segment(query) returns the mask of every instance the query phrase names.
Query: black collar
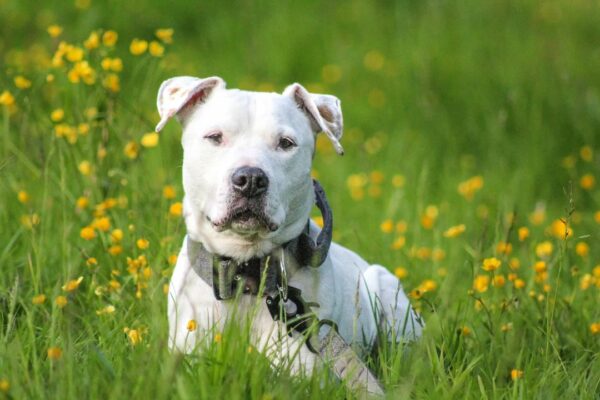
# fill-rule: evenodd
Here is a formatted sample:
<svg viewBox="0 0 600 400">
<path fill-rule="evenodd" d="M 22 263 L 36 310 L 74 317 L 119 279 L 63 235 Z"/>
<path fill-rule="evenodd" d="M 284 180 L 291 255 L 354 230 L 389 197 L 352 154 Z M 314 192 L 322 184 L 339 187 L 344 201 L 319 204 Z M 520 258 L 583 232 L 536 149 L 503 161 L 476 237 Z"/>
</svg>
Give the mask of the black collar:
<svg viewBox="0 0 600 400">
<path fill-rule="evenodd" d="M 232 259 L 214 254 L 208 252 L 201 243 L 194 241 L 188 237 L 187 244 L 188 256 L 191 266 L 200 277 L 211 286 L 217 299 L 222 300 L 232 298 L 240 290 L 245 293 L 258 294 L 261 282 L 264 278 L 264 295 L 271 296 L 279 290 L 283 297 L 287 298 L 287 284 L 286 257 L 293 257 L 299 266 L 320 267 L 327 257 L 332 238 L 333 224 L 332 213 L 323 189 L 317 180 L 313 180 L 316 204 L 323 216 L 323 227 L 315 241 L 310 236 L 310 221 L 308 221 L 304 230 L 300 235 L 268 255 L 258 258 L 253 258 L 245 262 L 239 263 Z"/>
</svg>

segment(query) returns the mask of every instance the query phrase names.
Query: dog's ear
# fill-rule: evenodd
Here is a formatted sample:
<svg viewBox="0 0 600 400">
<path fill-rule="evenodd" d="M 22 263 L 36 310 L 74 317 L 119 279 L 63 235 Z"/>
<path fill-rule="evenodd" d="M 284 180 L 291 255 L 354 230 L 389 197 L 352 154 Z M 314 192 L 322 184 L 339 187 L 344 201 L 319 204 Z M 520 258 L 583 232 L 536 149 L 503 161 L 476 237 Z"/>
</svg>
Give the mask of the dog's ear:
<svg viewBox="0 0 600 400">
<path fill-rule="evenodd" d="M 323 132 L 328 136 L 338 154 L 343 155 L 344 151 L 339 141 L 343 133 L 343 119 L 340 100 L 336 97 L 331 95 L 315 94 L 310 94 L 301 84 L 295 83 L 284 89 L 283 95 L 291 97 L 298 106 L 307 116 L 315 133 Z"/>
<path fill-rule="evenodd" d="M 217 88 L 224 88 L 227 84 L 219 77 L 211 77 L 202 79 L 193 77 L 182 76 L 169 79 L 163 82 L 159 89 L 157 99 L 157 106 L 160 117 L 161 118 L 155 129 L 157 133 L 162 129 L 171 117 L 176 116 L 181 120 L 185 118 L 186 111 L 195 104 L 204 102 L 213 90 Z"/>
</svg>

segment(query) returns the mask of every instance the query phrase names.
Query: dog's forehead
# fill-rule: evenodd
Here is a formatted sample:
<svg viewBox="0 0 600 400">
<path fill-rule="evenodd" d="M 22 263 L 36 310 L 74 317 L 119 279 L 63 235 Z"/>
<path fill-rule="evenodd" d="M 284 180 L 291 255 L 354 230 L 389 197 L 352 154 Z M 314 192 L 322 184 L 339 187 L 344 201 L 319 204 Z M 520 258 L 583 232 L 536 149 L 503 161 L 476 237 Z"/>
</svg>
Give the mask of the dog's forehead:
<svg viewBox="0 0 600 400">
<path fill-rule="evenodd" d="M 235 89 L 225 89 L 214 92 L 199 110 L 203 121 L 208 124 L 220 124 L 223 128 L 235 131 L 244 130 L 252 127 L 262 129 L 275 129 L 281 126 L 299 129 L 303 129 L 309 126 L 307 119 L 290 97 L 276 93 L 258 92 Z"/>
</svg>

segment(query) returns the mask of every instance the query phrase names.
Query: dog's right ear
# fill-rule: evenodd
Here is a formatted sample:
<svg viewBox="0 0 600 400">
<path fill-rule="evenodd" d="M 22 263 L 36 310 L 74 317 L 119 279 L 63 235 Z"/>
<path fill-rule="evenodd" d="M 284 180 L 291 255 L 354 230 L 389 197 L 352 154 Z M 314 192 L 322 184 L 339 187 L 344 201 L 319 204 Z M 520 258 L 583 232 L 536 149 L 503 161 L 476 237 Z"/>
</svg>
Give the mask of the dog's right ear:
<svg viewBox="0 0 600 400">
<path fill-rule="evenodd" d="M 204 102 L 213 90 L 219 88 L 225 88 L 226 84 L 220 77 L 211 77 L 202 79 L 193 77 L 182 76 L 169 79 L 163 82 L 159 89 L 157 99 L 157 106 L 160 117 L 161 118 L 155 129 L 156 132 L 160 132 L 171 117 L 177 116 L 180 121 L 185 118 L 186 111 L 193 105 Z"/>
</svg>

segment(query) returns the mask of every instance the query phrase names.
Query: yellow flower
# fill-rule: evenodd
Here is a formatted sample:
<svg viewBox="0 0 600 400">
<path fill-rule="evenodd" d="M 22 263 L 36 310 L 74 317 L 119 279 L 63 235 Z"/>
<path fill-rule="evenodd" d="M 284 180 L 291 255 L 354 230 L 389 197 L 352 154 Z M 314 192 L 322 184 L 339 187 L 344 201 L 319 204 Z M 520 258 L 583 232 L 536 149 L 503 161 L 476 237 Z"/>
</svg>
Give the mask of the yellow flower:
<svg viewBox="0 0 600 400">
<path fill-rule="evenodd" d="M 110 47 L 114 46 L 117 42 L 118 36 L 117 32 L 110 30 L 103 32 L 102 39 L 102 41 L 105 46 Z"/>
<path fill-rule="evenodd" d="M 165 47 L 156 41 L 152 41 L 149 45 L 149 52 L 152 56 L 157 57 L 162 57 L 164 54 Z"/>
<path fill-rule="evenodd" d="M 433 280 L 429 279 L 424 281 L 419 285 L 419 290 L 423 293 L 434 291 L 437 287 L 437 283 Z"/>
<path fill-rule="evenodd" d="M 68 302 L 67 298 L 65 296 L 59 295 L 61 296 L 57 296 L 55 300 L 55 304 L 60 308 L 62 308 L 66 306 Z"/>
<path fill-rule="evenodd" d="M 501 326 L 501 331 L 503 332 L 507 332 L 512 330 L 513 328 L 513 324 L 511 323 L 506 323 Z"/>
<path fill-rule="evenodd" d="M 466 326 L 463 326 L 460 331 L 460 333 L 464 336 L 469 336 L 472 332 L 470 328 Z"/>
<path fill-rule="evenodd" d="M 578 242 L 576 245 L 575 250 L 577 255 L 578 255 L 581 257 L 587 257 L 589 253 L 589 246 L 587 243 L 583 242 Z"/>
<path fill-rule="evenodd" d="M 47 355 L 49 359 L 54 360 L 59 360 L 62 356 L 62 350 L 58 347 L 50 347 L 47 351 Z"/>
<path fill-rule="evenodd" d="M 139 150 L 138 146 L 135 142 L 131 141 L 129 142 L 128 142 L 124 148 L 124 153 L 128 158 L 133 159 L 137 158 L 137 157 Z"/>
<path fill-rule="evenodd" d="M 495 287 L 502 287 L 505 285 L 506 281 L 503 275 L 497 275 L 493 277 L 492 285 Z"/>
<path fill-rule="evenodd" d="M 169 209 L 169 214 L 172 216 L 178 217 L 182 215 L 182 204 L 181 202 L 172 203 Z"/>
<path fill-rule="evenodd" d="M 583 160 L 587 162 L 591 162 L 593 158 L 593 151 L 591 147 L 589 146 L 585 146 L 580 149 L 580 155 Z"/>
<path fill-rule="evenodd" d="M 91 50 L 99 47 L 100 43 L 100 37 L 98 33 L 94 31 L 90 33 L 89 37 L 84 41 L 84 47 L 89 50 Z"/>
<path fill-rule="evenodd" d="M 483 260 L 483 264 L 482 267 L 485 271 L 489 271 L 488 272 L 497 270 L 501 265 L 502 262 L 493 256 L 492 258 L 487 258 Z"/>
<path fill-rule="evenodd" d="M 50 119 L 54 122 L 58 122 L 62 120 L 64 117 L 64 110 L 60 108 L 52 111 L 50 115 Z"/>
<path fill-rule="evenodd" d="M 120 79 L 118 75 L 114 74 L 109 74 L 104 78 L 103 82 L 103 86 L 114 93 L 116 93 L 120 91 Z"/>
<path fill-rule="evenodd" d="M 501 241 L 497 244 L 496 249 L 497 253 L 501 254 L 502 255 L 508 255 L 512 253 L 512 244 L 502 241 Z"/>
<path fill-rule="evenodd" d="M 156 37 L 165 43 L 170 44 L 172 43 L 172 38 L 174 31 L 172 28 L 164 28 L 160 29 L 157 29 L 155 32 Z"/>
<path fill-rule="evenodd" d="M 47 29 L 48 34 L 53 38 L 55 38 L 59 36 L 62 33 L 63 29 L 63 28 L 58 25 L 57 25 L 53 24 L 55 25 L 50 25 Z"/>
<path fill-rule="evenodd" d="M 389 233 L 393 232 L 394 226 L 394 224 L 392 220 L 391 219 L 387 219 L 380 224 L 380 228 L 383 233 Z"/>
<path fill-rule="evenodd" d="M 514 381 L 522 377 L 524 373 L 522 370 L 514 369 L 512 369 L 511 372 L 511 379 Z"/>
<path fill-rule="evenodd" d="M 553 246 L 551 242 L 547 241 L 541 243 L 536 246 L 536 255 L 541 258 L 546 258 L 550 256 L 552 254 L 553 250 Z"/>
<path fill-rule="evenodd" d="M 555 237 L 559 239 L 565 239 L 573 235 L 573 230 L 569 227 L 567 225 L 563 220 L 559 219 L 554 220 L 548 229 L 548 232 Z"/>
<path fill-rule="evenodd" d="M 112 246 L 111 246 L 107 249 L 108 253 L 112 256 L 116 256 L 122 253 L 123 249 L 122 250 L 122 246 L 118 245 L 114 245 Z"/>
<path fill-rule="evenodd" d="M 73 62 L 77 62 L 82 60 L 84 55 L 83 49 L 80 48 L 75 46 L 70 46 L 72 47 L 69 47 L 66 53 L 66 57 L 68 61 Z"/>
<path fill-rule="evenodd" d="M 465 224 L 461 224 L 459 225 L 453 226 L 447 229 L 443 234 L 444 237 L 450 238 L 454 238 L 459 236 L 464 232 L 465 232 L 466 228 Z"/>
<path fill-rule="evenodd" d="M 170 265 L 172 266 L 176 264 L 178 258 L 177 254 L 171 254 L 170 256 L 169 254 L 168 260 L 167 260 L 169 264 Z"/>
<path fill-rule="evenodd" d="M 598 334 L 600 334 L 600 322 L 595 322 L 590 325 L 590 332 L 595 335 Z"/>
<path fill-rule="evenodd" d="M 89 65 L 88 61 L 79 61 L 74 64 L 72 69 L 70 69 L 67 75 L 68 78 L 71 83 L 79 83 L 82 79 L 85 84 L 90 85 L 95 84 L 96 73 L 94 69 Z"/>
<path fill-rule="evenodd" d="M 406 240 L 405 236 L 398 236 L 392 243 L 391 248 L 395 250 L 397 250 L 401 249 L 405 246 L 406 242 Z"/>
<path fill-rule="evenodd" d="M 93 227 L 88 226 L 81 229 L 80 234 L 81 238 L 85 239 L 86 240 L 91 240 L 95 238 L 97 236 Z"/>
<path fill-rule="evenodd" d="M 86 208 L 89 204 L 89 199 L 83 195 L 76 200 L 76 206 L 78 209 L 82 209 Z"/>
<path fill-rule="evenodd" d="M 6 393 L 9 391 L 10 387 L 10 383 L 8 379 L 4 378 L 0 379 L 0 392 L 2 392 Z"/>
<path fill-rule="evenodd" d="M 118 72 L 122 71 L 123 67 L 122 59 L 118 58 L 107 58 L 109 57 L 105 58 L 101 61 L 101 66 L 103 70 L 110 71 Z"/>
<path fill-rule="evenodd" d="M 29 202 L 30 201 L 30 197 L 28 193 L 26 191 L 22 190 L 20 190 L 17 195 L 18 201 L 23 204 L 25 204 Z"/>
<path fill-rule="evenodd" d="M 32 299 L 32 304 L 37 305 L 43 304 L 46 300 L 46 295 L 42 294 L 41 294 L 34 296 Z"/>
<path fill-rule="evenodd" d="M 526 227 L 521 227 L 518 229 L 518 233 L 519 241 L 523 242 L 525 240 L 529 237 L 530 233 L 529 229 Z"/>
<path fill-rule="evenodd" d="M 114 313 L 116 309 L 115 308 L 113 305 L 108 305 L 96 311 L 96 314 L 99 315 L 110 314 Z"/>
<path fill-rule="evenodd" d="M 82 277 L 84 276 L 80 276 L 79 278 L 72 280 L 69 281 L 62 286 L 63 291 L 71 292 L 77 289 L 84 278 Z"/>
<path fill-rule="evenodd" d="M 141 238 L 136 241 L 136 244 L 138 248 L 143 250 L 148 248 L 150 243 L 149 242 L 149 241 L 143 238 Z"/>
<path fill-rule="evenodd" d="M 98 263 L 97 259 L 93 257 L 89 257 L 86 261 L 86 265 L 89 267 L 91 267 L 97 265 L 98 265 Z"/>
<path fill-rule="evenodd" d="M 485 275 L 478 275 L 474 280 L 473 284 L 473 288 L 479 292 L 482 293 L 487 291 L 489 286 L 490 280 L 489 276 Z"/>
<path fill-rule="evenodd" d="M 458 187 L 458 191 L 463 197 L 469 201 L 472 200 L 476 192 L 482 188 L 484 184 L 483 178 L 480 176 L 475 176 L 465 181 L 461 182 Z"/>
<path fill-rule="evenodd" d="M 159 139 L 159 134 L 155 132 L 151 132 L 143 135 L 141 141 L 141 145 L 144 147 L 148 148 L 155 147 L 158 145 Z"/>
<path fill-rule="evenodd" d="M 513 281 L 513 283 L 514 287 L 518 289 L 525 287 L 525 283 L 522 279 L 518 278 Z"/>
<path fill-rule="evenodd" d="M 110 220 L 108 217 L 101 217 L 94 219 L 91 226 L 101 231 L 105 232 L 109 230 L 111 225 Z"/>
<path fill-rule="evenodd" d="M 163 189 L 163 197 L 166 199 L 173 199 L 176 197 L 176 193 L 175 188 L 171 185 L 165 185 Z"/>
<path fill-rule="evenodd" d="M 544 272 L 547 270 L 547 266 L 545 261 L 537 261 L 534 265 L 534 271 L 539 274 Z"/>
<path fill-rule="evenodd" d="M 192 319 L 188 321 L 187 326 L 187 330 L 190 332 L 192 332 L 196 330 L 197 328 L 197 322 L 193 319 Z"/>
<path fill-rule="evenodd" d="M 403 267 L 398 267 L 394 269 L 394 274 L 398 279 L 402 279 L 408 276 L 408 271 Z"/>
<path fill-rule="evenodd" d="M 122 240 L 123 236 L 123 231 L 120 229 L 114 229 L 111 233 L 110 237 L 112 242 L 119 242 Z"/>
<path fill-rule="evenodd" d="M 130 52 L 134 55 L 140 55 L 144 53 L 147 50 L 148 46 L 148 42 L 144 40 L 139 39 L 135 38 L 137 39 L 133 39 L 130 45 Z"/>
<path fill-rule="evenodd" d="M 13 106 L 15 104 L 15 100 L 13 96 L 9 91 L 5 90 L 0 94 L 0 105 L 7 107 Z"/>
<path fill-rule="evenodd" d="M 214 342 L 217 343 L 221 343 L 222 341 L 222 335 L 220 333 L 216 333 L 214 337 Z"/>
<path fill-rule="evenodd" d="M 324 225 L 324 221 L 322 216 L 318 216 L 310 218 L 321 228 L 323 228 Z"/>
<path fill-rule="evenodd" d="M 594 176 L 590 174 L 585 174 L 587 175 L 582 176 L 580 180 L 580 186 L 585 190 L 591 190 L 595 185 L 595 178 Z"/>
<path fill-rule="evenodd" d="M 366 53 L 364 57 L 363 62 L 364 66 L 369 70 L 374 71 L 378 71 L 382 69 L 384 65 L 385 61 L 384 55 L 380 52 L 376 50 L 373 50 Z"/>
<path fill-rule="evenodd" d="M 31 81 L 22 76 L 19 75 L 14 78 L 14 82 L 16 87 L 20 89 L 27 89 L 31 87 Z"/>
<path fill-rule="evenodd" d="M 136 329 L 134 329 L 124 328 L 124 331 L 127 335 L 129 341 L 132 346 L 136 346 L 138 344 L 142 341 L 142 336 L 140 330 Z"/>
<path fill-rule="evenodd" d="M 78 166 L 78 168 L 81 174 L 85 176 L 89 176 L 91 173 L 91 164 L 89 161 L 85 160 L 81 162 L 80 162 Z"/>
</svg>

